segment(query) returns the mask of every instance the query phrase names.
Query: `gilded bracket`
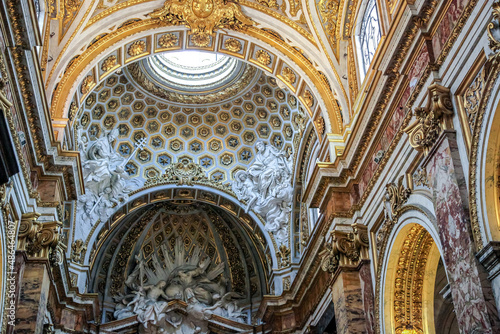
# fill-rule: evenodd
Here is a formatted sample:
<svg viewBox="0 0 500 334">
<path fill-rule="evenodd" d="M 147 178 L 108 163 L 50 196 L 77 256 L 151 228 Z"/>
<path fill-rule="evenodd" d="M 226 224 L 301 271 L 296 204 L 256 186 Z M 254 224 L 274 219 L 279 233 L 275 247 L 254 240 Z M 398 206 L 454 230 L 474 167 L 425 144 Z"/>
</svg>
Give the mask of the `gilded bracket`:
<svg viewBox="0 0 500 334">
<path fill-rule="evenodd" d="M 428 87 L 428 99 L 426 107 L 422 108 L 415 108 L 414 113 L 416 120 L 403 130 L 409 135 L 409 139 L 411 146 L 419 151 L 423 151 L 426 156 L 441 133 L 445 130 L 453 128 L 452 122 L 453 108 L 449 89 L 435 83 Z"/>
</svg>

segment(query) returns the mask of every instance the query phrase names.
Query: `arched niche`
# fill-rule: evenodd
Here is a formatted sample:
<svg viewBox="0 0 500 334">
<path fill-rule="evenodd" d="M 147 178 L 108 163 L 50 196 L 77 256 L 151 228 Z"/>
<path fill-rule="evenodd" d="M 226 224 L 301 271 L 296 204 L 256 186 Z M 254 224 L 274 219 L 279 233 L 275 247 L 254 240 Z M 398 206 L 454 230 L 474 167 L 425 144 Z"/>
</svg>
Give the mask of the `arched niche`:
<svg viewBox="0 0 500 334">
<path fill-rule="evenodd" d="M 440 327 L 436 327 L 436 318 L 435 309 L 438 313 L 442 309 L 435 300 L 441 300 L 441 288 L 447 284 L 446 270 L 441 259 L 441 247 L 435 225 L 421 212 L 409 210 L 403 214 L 399 221 L 397 228 L 393 230 L 389 239 L 390 247 L 386 253 L 382 263 L 381 289 L 380 308 L 380 329 L 385 333 L 400 334 L 409 326 L 419 333 L 440 333 Z"/>
<path fill-rule="evenodd" d="M 135 212 L 127 214 L 115 228 L 104 235 L 95 251 L 90 269 L 89 291 L 98 293 L 108 320 L 113 312 L 114 297 L 125 295 L 130 292 L 125 282 L 137 266 L 137 259 L 142 258 L 145 265 L 160 275 L 155 269 L 154 261 L 164 261 L 166 255 L 174 261 L 174 265 L 178 266 L 197 255 L 197 250 L 201 251 L 200 259 L 210 261 L 207 272 L 222 264 L 223 268 L 220 285 L 247 298 L 250 319 L 252 307 L 256 307 L 263 296 L 269 292 L 269 278 L 271 269 L 267 264 L 267 255 L 259 239 L 240 226 L 236 219 L 219 206 L 190 199 L 177 200 L 161 201 L 143 206 Z M 178 242 L 183 250 L 183 255 L 178 259 Z"/>
</svg>

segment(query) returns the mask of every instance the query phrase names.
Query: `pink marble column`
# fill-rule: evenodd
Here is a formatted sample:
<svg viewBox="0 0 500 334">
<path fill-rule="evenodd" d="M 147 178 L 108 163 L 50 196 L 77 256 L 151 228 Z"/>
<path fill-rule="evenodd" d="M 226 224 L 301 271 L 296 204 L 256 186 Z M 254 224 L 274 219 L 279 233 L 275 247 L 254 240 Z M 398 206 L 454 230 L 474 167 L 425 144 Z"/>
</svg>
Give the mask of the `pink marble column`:
<svg viewBox="0 0 500 334">
<path fill-rule="evenodd" d="M 484 278 L 486 277 L 484 268 L 479 264 L 475 254 L 469 215 L 467 190 L 454 132 L 445 132 L 441 136 L 433 149 L 424 162 L 428 175 L 429 184 L 432 189 L 436 213 L 439 235 L 443 248 L 443 257 L 448 273 L 453 303 L 459 327 L 461 333 L 498 333 L 500 329 L 500 323 L 492 295 L 490 282 Z"/>
<path fill-rule="evenodd" d="M 373 292 L 369 264 L 368 260 L 357 268 L 340 268 L 335 275 L 332 287 L 332 297 L 338 334 L 358 334 L 365 333 L 370 334 L 374 333 Z"/>
</svg>

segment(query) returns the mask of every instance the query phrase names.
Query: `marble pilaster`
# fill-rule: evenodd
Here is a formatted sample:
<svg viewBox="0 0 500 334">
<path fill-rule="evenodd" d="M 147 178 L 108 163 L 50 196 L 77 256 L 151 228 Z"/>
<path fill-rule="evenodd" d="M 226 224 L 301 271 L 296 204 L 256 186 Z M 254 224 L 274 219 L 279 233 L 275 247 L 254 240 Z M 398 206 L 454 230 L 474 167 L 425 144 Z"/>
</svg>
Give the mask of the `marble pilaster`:
<svg viewBox="0 0 500 334">
<path fill-rule="evenodd" d="M 16 312 L 15 326 L 7 326 L 7 333 L 26 334 L 30 333 L 43 334 L 43 329 L 50 283 L 49 273 L 50 267 L 48 260 L 43 260 L 27 261 L 24 252 L 18 252 L 16 255 L 17 289 Z"/>
<path fill-rule="evenodd" d="M 368 265 L 360 265 L 360 268 L 340 268 L 336 276 L 332 286 L 332 299 L 334 304 L 335 316 L 337 327 L 337 333 L 342 334 L 359 334 L 364 333 L 369 334 L 374 333 L 373 326 L 374 322 L 373 309 L 373 293 L 371 289 L 371 278 L 368 286 L 363 273 L 370 270 Z"/>
<path fill-rule="evenodd" d="M 487 274 L 475 256 L 474 247 L 468 209 L 467 190 L 459 156 L 455 133 L 451 131 L 445 131 L 440 137 L 423 164 L 428 172 L 427 176 L 433 192 L 433 199 L 435 206 L 439 235 L 443 248 L 443 258 L 447 268 L 451 293 L 458 324 L 461 333 L 471 333 L 475 332 L 488 333 L 497 333 L 500 329 L 500 323 L 491 291 L 491 284 L 486 278 Z"/>
</svg>

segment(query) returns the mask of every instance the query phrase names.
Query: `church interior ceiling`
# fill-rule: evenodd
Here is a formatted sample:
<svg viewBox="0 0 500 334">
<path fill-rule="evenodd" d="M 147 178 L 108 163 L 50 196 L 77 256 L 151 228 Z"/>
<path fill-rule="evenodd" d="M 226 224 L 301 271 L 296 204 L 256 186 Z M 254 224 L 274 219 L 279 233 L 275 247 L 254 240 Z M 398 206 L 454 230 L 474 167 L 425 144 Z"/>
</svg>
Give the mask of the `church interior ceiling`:
<svg viewBox="0 0 500 334">
<path fill-rule="evenodd" d="M 148 315 L 166 307 L 165 301 L 176 301 L 165 317 L 171 324 L 181 319 L 189 327 L 191 308 L 202 304 L 210 310 L 210 326 L 237 327 L 240 333 L 263 321 L 273 323 L 274 310 L 294 313 L 298 324 L 304 325 L 333 280 L 333 274 L 341 265 L 359 269 L 373 257 L 382 259 L 390 244 L 389 238 L 400 216 L 394 212 L 425 187 L 410 185 L 418 177 L 427 180 L 429 174 L 414 162 L 396 183 L 386 182 L 384 202 L 393 208 L 377 208 L 374 226 L 353 223 L 364 218 L 364 207 L 382 181 L 415 113 L 433 110 L 433 101 L 446 102 L 447 122 L 453 115 L 450 90 L 437 84 L 425 90 L 425 83 L 436 76 L 476 2 L 455 1 L 465 13 L 461 16 L 434 0 L 418 1 L 418 14 L 405 12 L 406 4 L 388 1 L 376 36 L 370 36 L 369 62 L 360 64 L 355 31 L 365 23 L 359 13 L 369 3 L 355 0 L 88 0 L 50 0 L 45 3 L 48 16 L 41 49 L 40 85 L 48 92 L 40 105 L 27 104 L 33 148 L 15 140 L 16 149 L 24 148 L 25 165 L 36 164 L 35 171 L 21 170 L 36 203 L 47 212 L 60 201 L 52 216 L 65 218 L 56 227 L 61 230 L 61 254 L 65 252 L 69 266 L 67 279 L 73 293 L 96 293 L 102 308 L 101 320 L 109 323 L 137 316 L 141 324 L 162 320 Z M 433 237 L 419 226 L 420 244 L 406 244 L 412 257 L 398 259 L 407 268 L 420 257 L 425 258 Z M 422 311 L 417 298 L 411 304 L 407 307 L 394 318 L 402 327 L 413 319 L 410 310 Z M 18 66 L 24 100 L 40 96 L 27 90 L 27 67 Z M 36 108 L 44 109 L 50 126 L 41 127 Z M 63 189 L 53 196 L 45 191 L 53 184 Z M 37 217 L 22 218 L 41 228 L 46 221 L 36 222 Z M 466 123 L 469 145 L 475 125 Z M 376 264 L 376 284 L 380 284 L 380 263 Z M 317 260 L 327 254 L 329 269 Z M 370 1 L 375 14 L 380 2 Z M 396 279 L 412 282 L 411 274 Z M 331 232 L 333 222 L 343 231 Z M 419 156 L 428 155 L 432 142 Z M 15 51 L 16 61 L 22 59 L 20 50 Z M 472 67 L 480 70 L 486 59 Z M 369 271 L 361 278 L 371 282 Z M 425 125 L 413 121 L 418 130 Z"/>
<path fill-rule="evenodd" d="M 113 129 L 118 129 L 118 137 L 115 146 L 119 154 L 125 158 L 129 158 L 139 140 L 146 138 L 147 148 L 136 153 L 125 166 L 125 170 L 129 176 L 140 179 L 143 183 L 160 175 L 168 165 L 185 158 L 202 166 L 211 180 L 223 183 L 229 182 L 237 171 L 246 168 L 253 162 L 255 154 L 254 143 L 260 140 L 265 141 L 293 155 L 298 149 L 299 139 L 305 128 L 308 116 L 300 103 L 293 94 L 278 87 L 276 79 L 269 77 L 251 65 L 245 65 L 238 77 L 231 83 L 230 93 L 223 92 L 212 101 L 208 101 L 215 96 L 210 92 L 205 99 L 200 92 L 193 92 L 188 95 L 178 95 L 152 84 L 144 74 L 143 63 L 135 63 L 116 74 L 110 76 L 95 88 L 86 99 L 79 116 L 77 129 L 82 143 L 90 143 Z M 173 96 L 164 96 L 166 92 Z"/>
</svg>

